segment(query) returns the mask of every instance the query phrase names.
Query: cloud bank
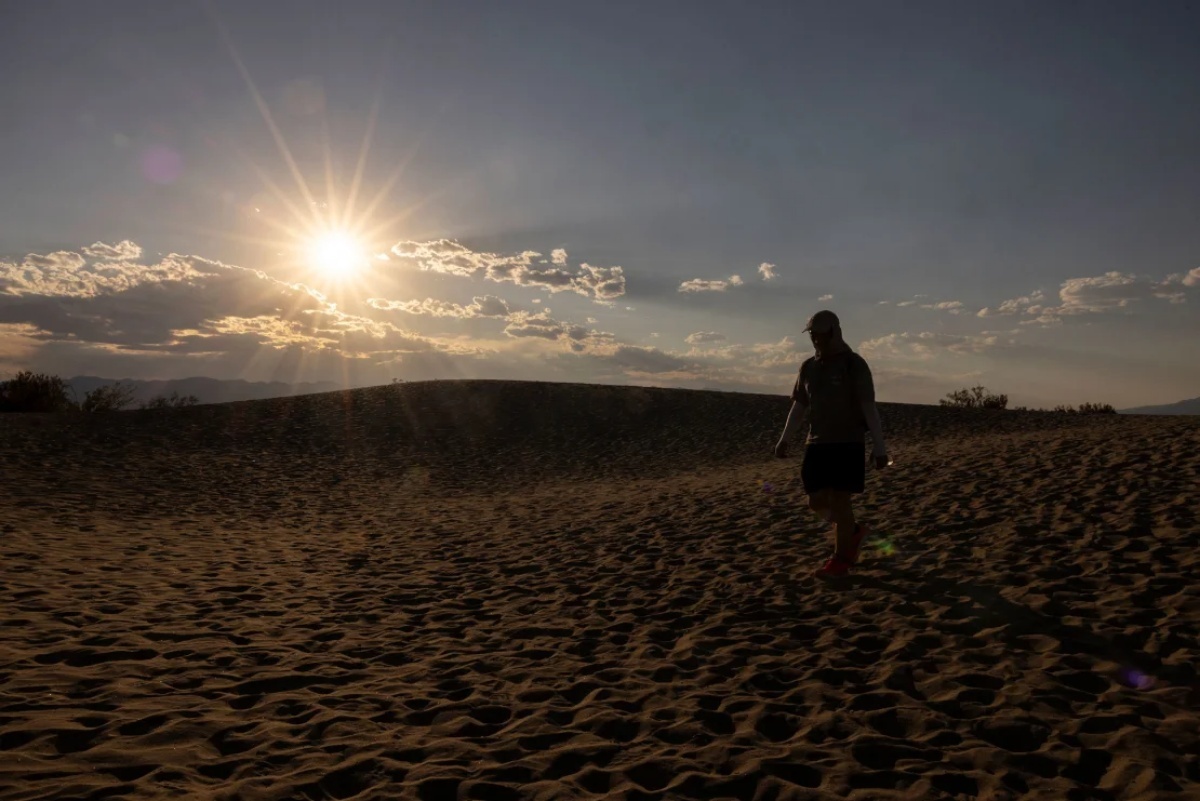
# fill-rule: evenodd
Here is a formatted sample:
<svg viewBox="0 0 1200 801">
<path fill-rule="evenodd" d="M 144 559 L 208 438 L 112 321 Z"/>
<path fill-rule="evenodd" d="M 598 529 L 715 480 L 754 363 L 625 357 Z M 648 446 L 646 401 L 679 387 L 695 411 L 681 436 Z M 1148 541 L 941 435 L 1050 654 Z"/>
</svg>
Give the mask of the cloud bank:
<svg viewBox="0 0 1200 801">
<path fill-rule="evenodd" d="M 474 251 L 452 240 L 442 239 L 423 242 L 403 241 L 393 246 L 391 252 L 395 257 L 415 263 L 421 270 L 468 278 L 483 278 L 490 281 L 540 289 L 553 293 L 571 291 L 597 301 L 611 301 L 625 294 L 626 284 L 622 266 L 598 267 L 583 263 L 574 271 L 566 269 L 568 254 L 564 249 L 553 249 L 551 256 L 552 268 L 535 266 L 542 254 L 536 251 L 525 251 L 514 254 L 499 254 Z"/>
<path fill-rule="evenodd" d="M 1082 315 L 1099 315 L 1115 313 L 1131 313 L 1137 308 L 1157 302 L 1182 304 L 1188 301 L 1188 289 L 1200 285 L 1200 267 L 1184 275 L 1172 275 L 1162 280 L 1114 271 L 1102 275 L 1067 279 L 1058 288 L 1057 302 L 1049 300 L 1041 289 L 1028 295 L 1006 300 L 994 307 L 985 307 L 976 314 L 980 317 L 1015 315 L 1027 317 L 1021 324 L 1057 325 L 1067 318 Z"/>
</svg>

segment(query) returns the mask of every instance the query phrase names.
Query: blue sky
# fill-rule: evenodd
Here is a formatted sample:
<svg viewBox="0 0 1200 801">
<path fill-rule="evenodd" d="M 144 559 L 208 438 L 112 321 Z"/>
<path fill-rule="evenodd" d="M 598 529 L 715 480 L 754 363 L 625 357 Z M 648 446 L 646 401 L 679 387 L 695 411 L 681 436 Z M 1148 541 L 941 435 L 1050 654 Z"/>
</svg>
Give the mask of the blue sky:
<svg viewBox="0 0 1200 801">
<path fill-rule="evenodd" d="M 0 375 L 22 368 L 134 378 L 212 377 L 257 380 L 336 380 L 359 386 L 403 378 L 496 377 L 717 388 L 785 394 L 809 346 L 800 328 L 814 310 L 831 307 L 842 317 L 847 340 L 870 361 L 881 400 L 934 403 L 948 391 L 980 382 L 1019 404 L 1110 402 L 1120 407 L 1200 396 L 1200 150 L 1200 56 L 1188 34 L 1200 27 L 1200 7 L 1185 3 L 773 3 L 351 2 L 161 3 L 118 1 L 100 4 L 47 1 L 8 11 L 2 32 L 0 149 Z M 335 273 L 313 257 L 310 242 L 333 228 L 351 231 L 362 256 Z"/>
</svg>

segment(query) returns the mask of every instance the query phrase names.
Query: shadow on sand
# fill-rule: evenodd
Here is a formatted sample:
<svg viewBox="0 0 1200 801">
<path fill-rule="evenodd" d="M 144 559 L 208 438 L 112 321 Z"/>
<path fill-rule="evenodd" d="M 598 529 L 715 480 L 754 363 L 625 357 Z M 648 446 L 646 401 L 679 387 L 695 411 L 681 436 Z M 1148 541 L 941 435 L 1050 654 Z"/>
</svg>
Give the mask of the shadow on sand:
<svg viewBox="0 0 1200 801">
<path fill-rule="evenodd" d="M 872 589 L 889 592 L 907 601 L 921 600 L 944 606 L 953 613 L 946 616 L 954 619 L 953 632 L 965 638 L 987 630 L 1010 645 L 1027 651 L 1030 645 L 1022 639 L 1031 635 L 1043 635 L 1057 640 L 1059 653 L 1085 655 L 1095 660 L 1117 663 L 1125 668 L 1118 678 L 1125 686 L 1134 686 L 1138 676 L 1151 677 L 1156 684 L 1167 683 L 1189 689 L 1188 704 L 1200 704 L 1200 679 L 1194 666 L 1188 663 L 1165 664 L 1160 657 L 1122 643 L 1122 635 L 1109 636 L 1088 628 L 1063 622 L 1061 618 L 1072 615 L 1072 610 L 1053 600 L 1047 603 L 1044 611 L 1038 611 L 1006 599 L 994 588 L 974 581 L 964 582 L 937 576 L 924 576 L 911 569 L 892 569 L 889 576 L 865 575 L 852 576 L 836 585 L 845 590 Z M 913 625 L 919 628 L 921 621 L 913 619 Z"/>
</svg>

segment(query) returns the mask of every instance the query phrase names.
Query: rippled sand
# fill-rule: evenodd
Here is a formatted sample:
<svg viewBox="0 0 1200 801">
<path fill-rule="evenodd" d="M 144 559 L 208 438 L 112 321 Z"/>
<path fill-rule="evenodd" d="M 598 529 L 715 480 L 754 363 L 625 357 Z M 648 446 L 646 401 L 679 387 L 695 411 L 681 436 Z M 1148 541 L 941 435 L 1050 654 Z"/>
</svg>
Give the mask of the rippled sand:
<svg viewBox="0 0 1200 801">
<path fill-rule="evenodd" d="M 810 575 L 831 549 L 829 531 L 805 510 L 797 459 L 769 455 L 787 414 L 787 397 L 514 382 L 463 381 L 413 384 L 318 396 L 81 418 L 0 416 L 0 799 L 133 798 L 297 799 L 341 798 L 1136 799 L 1200 797 L 1200 597 L 1196 588 L 1200 470 L 1200 418 L 1055 415 L 880 404 L 896 465 L 886 474 L 871 473 L 859 509 L 876 533 L 855 576 L 826 582 Z"/>
</svg>

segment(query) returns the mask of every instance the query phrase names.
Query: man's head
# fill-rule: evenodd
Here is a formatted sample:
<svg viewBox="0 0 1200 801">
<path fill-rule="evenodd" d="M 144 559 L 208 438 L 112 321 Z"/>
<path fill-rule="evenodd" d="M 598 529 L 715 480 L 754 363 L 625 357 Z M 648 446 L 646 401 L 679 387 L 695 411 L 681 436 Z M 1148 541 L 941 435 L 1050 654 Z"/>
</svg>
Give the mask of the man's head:
<svg viewBox="0 0 1200 801">
<path fill-rule="evenodd" d="M 807 323 L 804 330 L 809 333 L 814 346 L 818 353 L 835 352 L 843 345 L 839 319 L 835 313 L 829 310 L 821 310 L 812 316 Z"/>
</svg>

